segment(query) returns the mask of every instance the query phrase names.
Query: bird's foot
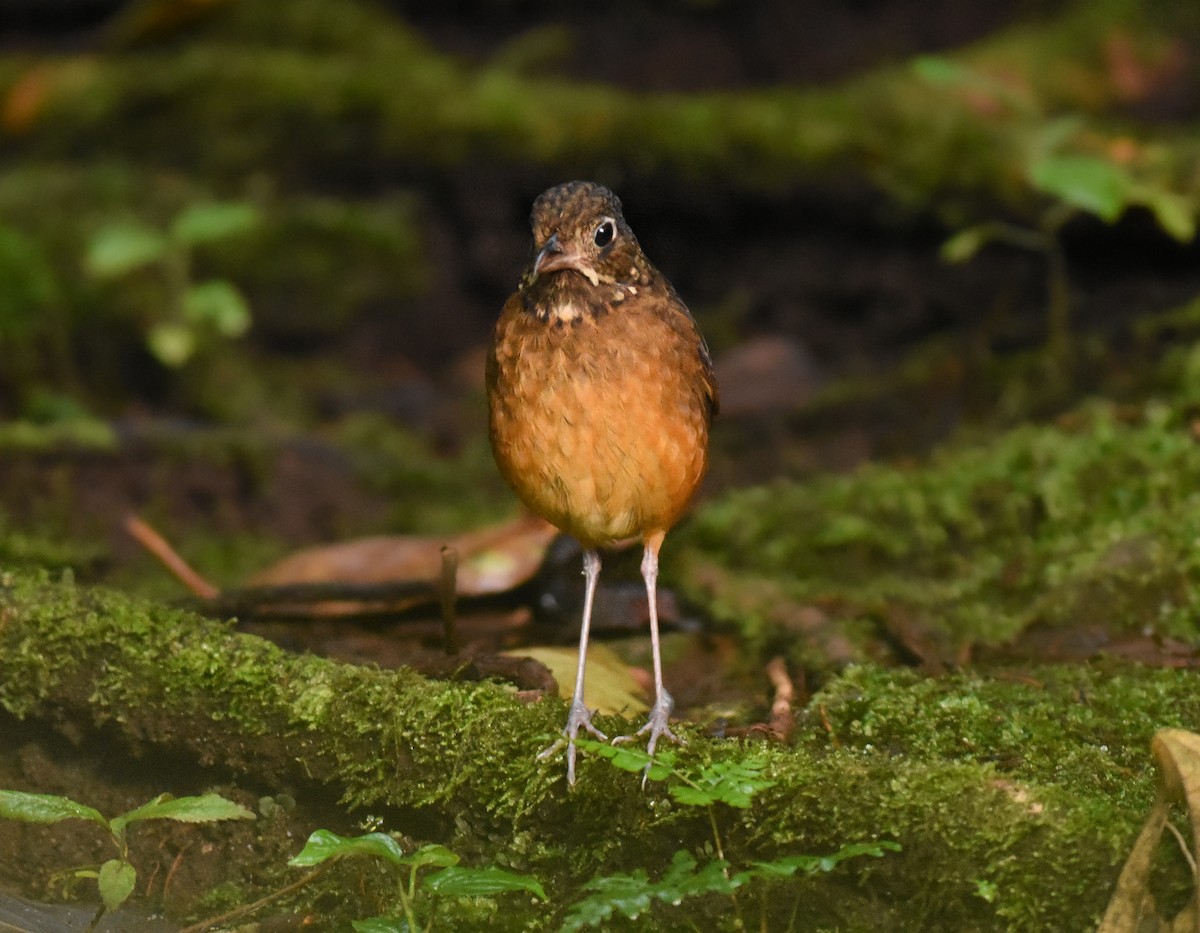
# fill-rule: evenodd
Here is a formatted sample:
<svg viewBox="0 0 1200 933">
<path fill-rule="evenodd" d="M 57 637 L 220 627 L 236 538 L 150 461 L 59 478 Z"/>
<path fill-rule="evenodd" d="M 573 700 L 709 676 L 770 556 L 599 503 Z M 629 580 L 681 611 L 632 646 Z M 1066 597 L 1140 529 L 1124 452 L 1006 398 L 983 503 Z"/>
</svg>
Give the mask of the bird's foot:
<svg viewBox="0 0 1200 933">
<path fill-rule="evenodd" d="M 581 700 L 577 699 L 572 702 L 566 724 L 560 737 L 550 746 L 537 755 L 537 760 L 546 760 L 555 754 L 565 743 L 567 750 L 567 776 L 568 784 L 573 786 L 575 782 L 576 740 L 579 729 L 582 728 L 601 741 L 607 741 L 607 736 L 598 730 L 591 722 L 591 712 Z"/>
<path fill-rule="evenodd" d="M 613 745 L 630 741 L 648 732 L 647 754 L 652 757 L 660 738 L 666 738 L 678 744 L 687 744 L 669 728 L 669 721 L 674 705 L 671 695 L 664 688 L 660 693 L 651 711 L 647 723 L 633 734 L 614 738 Z M 643 772 L 642 787 L 645 788 L 651 764 L 647 764 Z"/>
</svg>

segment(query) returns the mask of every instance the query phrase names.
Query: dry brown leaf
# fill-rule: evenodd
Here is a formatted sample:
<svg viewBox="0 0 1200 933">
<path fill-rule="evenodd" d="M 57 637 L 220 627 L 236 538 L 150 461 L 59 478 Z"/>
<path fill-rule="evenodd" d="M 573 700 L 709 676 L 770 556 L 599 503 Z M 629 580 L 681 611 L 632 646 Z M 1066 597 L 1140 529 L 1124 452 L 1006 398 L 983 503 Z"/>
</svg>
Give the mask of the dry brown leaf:
<svg viewBox="0 0 1200 933">
<path fill-rule="evenodd" d="M 301 550 L 256 573 L 247 582 L 247 589 L 329 585 L 362 586 L 413 583 L 429 585 L 427 591 L 407 596 L 395 595 L 380 599 L 323 599 L 311 602 L 268 600 L 257 608 L 264 611 L 327 616 L 370 611 L 397 611 L 435 599 L 442 570 L 443 548 L 453 548 L 458 559 L 457 595 L 470 597 L 503 593 L 529 580 L 536 573 L 557 530 L 540 518 L 527 514 L 517 520 L 448 537 L 377 536 Z"/>
<path fill-rule="evenodd" d="M 1192 833 L 1192 851 L 1186 854 L 1196 875 L 1194 855 L 1200 842 L 1200 735 L 1182 730 L 1167 729 L 1157 732 L 1150 744 L 1158 775 L 1157 793 L 1149 815 L 1122 870 L 1099 929 L 1099 933 L 1185 933 L 1200 933 L 1200 913 L 1196 908 L 1198 887 L 1194 876 L 1193 897 L 1188 906 L 1176 916 L 1168 919 L 1159 914 L 1156 900 L 1150 886 L 1151 867 L 1165 829 L 1171 806 L 1181 802 L 1186 805 Z"/>
</svg>

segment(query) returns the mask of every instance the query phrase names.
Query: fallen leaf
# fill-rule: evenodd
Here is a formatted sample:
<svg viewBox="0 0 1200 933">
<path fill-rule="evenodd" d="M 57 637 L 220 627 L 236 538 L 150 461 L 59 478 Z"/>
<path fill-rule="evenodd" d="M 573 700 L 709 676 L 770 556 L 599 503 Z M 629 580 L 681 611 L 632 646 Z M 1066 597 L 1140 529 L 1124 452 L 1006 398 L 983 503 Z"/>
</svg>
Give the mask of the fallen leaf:
<svg viewBox="0 0 1200 933">
<path fill-rule="evenodd" d="M 592 644 L 588 650 L 585 679 L 585 705 L 604 714 L 630 715 L 647 712 L 648 707 L 641 698 L 638 684 L 628 667 L 615 652 L 601 644 Z M 578 658 L 578 649 L 553 647 L 535 647 L 507 653 L 513 656 L 534 658 L 550 670 L 559 686 L 559 694 L 565 699 L 572 699 Z"/>
<path fill-rule="evenodd" d="M 1153 931 L 1200 931 L 1200 916 L 1196 910 L 1198 891 L 1194 855 L 1184 852 L 1193 868 L 1193 896 L 1187 907 L 1173 918 L 1163 918 L 1158 911 L 1157 902 L 1151 887 L 1151 870 L 1172 805 L 1182 802 L 1186 805 L 1192 834 L 1192 853 L 1196 852 L 1200 837 L 1200 735 L 1177 729 L 1165 729 L 1156 733 L 1151 743 L 1151 750 L 1157 769 L 1158 783 L 1151 811 L 1122 869 L 1099 929 L 1097 933 L 1149 933 Z"/>
<path fill-rule="evenodd" d="M 546 549 L 558 532 L 552 525 L 530 514 L 510 522 L 447 537 L 379 536 L 305 549 L 285 558 L 251 576 L 241 596 L 262 596 L 256 604 L 240 606 L 239 611 L 282 613 L 310 616 L 348 615 L 363 612 L 398 611 L 436 600 L 442 571 L 443 548 L 453 548 L 458 557 L 457 595 L 463 597 L 485 596 L 508 591 L 531 579 L 542 563 Z M 314 599 L 304 599 L 303 588 L 312 586 Z M 348 593 L 334 597 L 327 594 L 343 586 Z M 290 591 L 271 596 L 273 588 Z M 379 594 L 372 594 L 371 586 L 380 586 Z M 222 600 L 237 595 L 224 592 Z"/>
</svg>

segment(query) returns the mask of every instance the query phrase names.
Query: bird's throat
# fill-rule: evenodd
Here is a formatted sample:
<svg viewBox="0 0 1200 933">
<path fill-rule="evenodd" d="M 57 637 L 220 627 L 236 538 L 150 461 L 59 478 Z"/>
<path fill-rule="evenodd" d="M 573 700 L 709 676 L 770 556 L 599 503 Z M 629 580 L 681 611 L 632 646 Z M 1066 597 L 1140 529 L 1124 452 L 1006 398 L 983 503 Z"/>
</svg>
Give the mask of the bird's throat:
<svg viewBox="0 0 1200 933">
<path fill-rule="evenodd" d="M 544 323 L 560 326 L 576 325 L 587 319 L 594 320 L 609 312 L 614 303 L 619 303 L 624 298 L 624 288 L 614 285 L 592 285 L 588 280 L 568 272 L 561 272 L 545 279 L 537 279 L 525 289 L 522 296 L 524 309 Z"/>
</svg>

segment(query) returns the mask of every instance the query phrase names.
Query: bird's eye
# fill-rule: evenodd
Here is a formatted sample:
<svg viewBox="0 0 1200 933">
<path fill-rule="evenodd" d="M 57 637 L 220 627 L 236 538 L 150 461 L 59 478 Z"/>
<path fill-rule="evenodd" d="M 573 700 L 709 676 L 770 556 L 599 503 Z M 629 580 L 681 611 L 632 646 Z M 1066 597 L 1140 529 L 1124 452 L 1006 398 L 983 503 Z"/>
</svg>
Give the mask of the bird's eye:
<svg viewBox="0 0 1200 933">
<path fill-rule="evenodd" d="M 614 221 L 606 217 L 596 229 L 594 233 L 594 242 L 596 246 L 602 248 L 606 246 L 613 240 L 615 233 Z"/>
</svg>

